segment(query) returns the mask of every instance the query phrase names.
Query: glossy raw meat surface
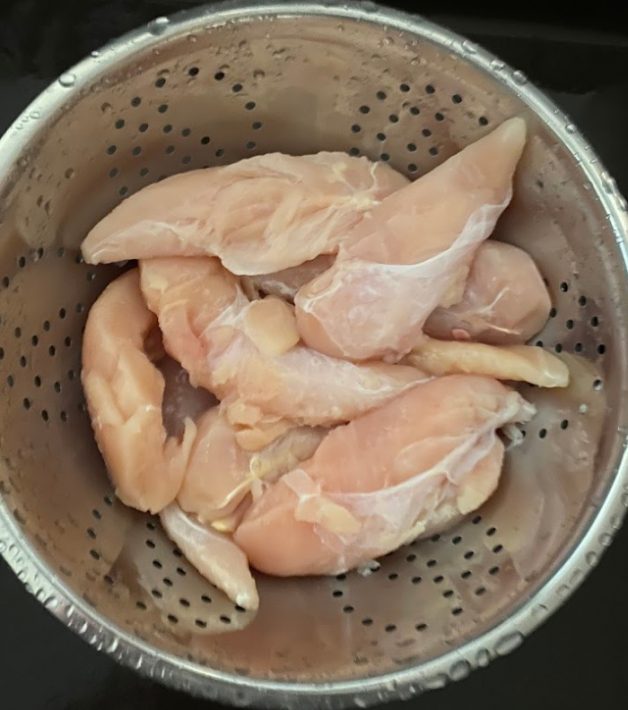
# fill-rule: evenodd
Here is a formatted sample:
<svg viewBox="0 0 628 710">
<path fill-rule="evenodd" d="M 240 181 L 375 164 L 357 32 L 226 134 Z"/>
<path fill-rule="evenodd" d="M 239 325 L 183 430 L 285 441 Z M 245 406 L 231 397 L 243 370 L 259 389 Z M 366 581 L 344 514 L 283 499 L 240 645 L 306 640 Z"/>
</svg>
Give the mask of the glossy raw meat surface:
<svg viewBox="0 0 628 710">
<path fill-rule="evenodd" d="M 192 171 L 174 176 L 149 186 L 124 201 L 92 229 L 81 246 L 85 260 L 94 264 L 133 259 L 178 256 L 218 256 L 226 267 L 235 274 L 262 274 L 298 265 L 323 253 L 335 253 L 340 242 L 371 208 L 383 198 L 408 183 L 406 179 L 384 164 L 374 164 L 363 158 L 350 157 L 343 153 L 322 152 L 314 155 L 296 157 L 274 153 L 254 157 L 223 167 Z"/>
<path fill-rule="evenodd" d="M 446 526 L 482 504 L 497 486 L 504 449 L 494 430 L 507 423 L 528 420 L 535 411 L 519 394 L 489 378 L 455 374 L 420 384 L 382 407 L 336 429 L 326 437 L 312 458 L 273 484 L 245 515 L 234 537 L 255 568 L 275 575 L 335 574 L 368 562 L 423 534 Z"/>
<path fill-rule="evenodd" d="M 225 402 L 241 401 L 258 407 L 261 412 L 286 418 L 302 424 L 326 426 L 345 421 L 386 402 L 425 376 L 413 367 L 378 363 L 359 365 L 324 355 L 301 345 L 294 345 L 298 337 L 293 319 L 284 312 L 285 319 L 278 315 L 275 307 L 260 310 L 260 301 L 249 303 L 234 278 L 214 258 L 179 258 L 145 260 L 141 262 L 142 290 L 150 309 L 157 314 L 166 349 L 189 373 L 193 384 L 206 387 Z"/>
<path fill-rule="evenodd" d="M 480 246 L 473 261 L 462 299 L 448 308 L 439 307 L 427 319 L 424 330 L 428 335 L 445 340 L 467 340 L 496 345 L 512 345 L 523 344 L 542 329 L 548 319 L 551 306 L 550 296 L 536 265 L 530 256 L 522 249 L 505 243 L 490 240 Z"/>
<path fill-rule="evenodd" d="M 420 337 L 424 321 L 437 306 L 449 306 L 461 299 L 471 260 L 476 249 L 491 233 L 499 216 L 510 201 L 512 177 L 525 142 L 526 128 L 522 119 L 514 118 L 506 122 L 423 177 L 386 198 L 358 224 L 342 246 L 333 266 L 301 289 L 295 299 L 298 328 L 305 344 L 327 354 L 357 360 L 383 357 L 396 359 L 408 352 Z"/>
<path fill-rule="evenodd" d="M 139 286 L 139 273 L 132 269 L 108 285 L 91 309 L 84 334 L 82 358 L 82 381 L 96 439 L 119 497 L 126 504 L 144 511 L 157 512 L 175 499 L 184 476 L 190 450 L 196 434 L 196 427 L 190 419 L 185 422 L 182 440 L 168 436 L 163 423 L 162 406 L 165 385 L 163 376 L 149 358 L 145 349 L 145 341 L 157 325 L 156 318 L 145 305 Z"/>
</svg>

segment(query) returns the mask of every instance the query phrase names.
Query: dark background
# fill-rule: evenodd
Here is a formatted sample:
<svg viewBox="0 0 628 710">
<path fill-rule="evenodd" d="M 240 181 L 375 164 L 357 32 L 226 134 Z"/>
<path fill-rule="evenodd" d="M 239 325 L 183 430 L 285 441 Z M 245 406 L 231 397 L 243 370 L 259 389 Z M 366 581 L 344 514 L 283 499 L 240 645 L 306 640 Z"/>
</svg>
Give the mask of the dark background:
<svg viewBox="0 0 628 710">
<path fill-rule="evenodd" d="M 434 18 L 479 42 L 525 72 L 538 85 L 545 89 L 574 119 L 606 163 L 626 195 L 628 187 L 628 24 L 619 17 L 620 3 L 582 3 L 578 6 L 547 2 L 542 10 L 526 2 L 478 3 L 428 0 L 422 3 L 389 3 Z M 510 710 L 599 708 L 609 710 L 628 708 L 628 615 L 626 611 L 626 560 L 628 556 L 628 529 L 623 530 L 596 570 L 572 599 L 516 652 L 471 675 L 469 679 L 405 704 L 392 704 L 390 708 Z M 158 687 L 93 650 L 67 630 L 26 593 L 4 563 L 0 562 L 0 709 L 5 710 L 132 710 L 136 708 L 190 710 L 217 706 Z M 4 130 L 30 99 L 71 64 L 106 41 L 154 17 L 196 4 L 185 0 L 0 0 L 0 131 Z"/>
</svg>

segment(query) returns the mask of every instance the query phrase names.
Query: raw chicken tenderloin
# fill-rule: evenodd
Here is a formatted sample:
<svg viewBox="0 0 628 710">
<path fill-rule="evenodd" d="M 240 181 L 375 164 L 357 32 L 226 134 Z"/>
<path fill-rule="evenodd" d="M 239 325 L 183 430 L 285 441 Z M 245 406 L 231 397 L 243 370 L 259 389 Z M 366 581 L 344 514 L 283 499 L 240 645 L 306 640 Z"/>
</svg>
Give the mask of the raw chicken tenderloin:
<svg viewBox="0 0 628 710">
<path fill-rule="evenodd" d="M 323 152 L 316 154 L 297 157 L 275 153 L 252 157 L 227 166 L 193 171 L 173 176 L 143 189 L 123 202 L 94 227 L 83 242 L 82 252 L 86 262 L 95 264 L 131 259 L 178 256 L 218 256 L 230 271 L 237 274 L 262 274 L 298 265 L 323 253 L 335 253 L 339 242 L 364 215 L 383 198 L 407 184 L 407 179 L 385 165 L 335 152 Z"/>
<path fill-rule="evenodd" d="M 442 341 L 425 336 L 407 357 L 405 361 L 417 367 L 423 372 L 438 376 L 450 374 L 472 374 L 489 376 L 501 380 L 526 382 L 544 388 L 565 387 L 569 384 L 569 371 L 567 366 L 561 359 L 539 347 L 522 345 L 499 346 L 468 342 Z"/>
<path fill-rule="evenodd" d="M 236 432 L 221 409 L 216 407 L 203 415 L 197 422 L 198 434 L 191 453 L 185 477 L 178 495 L 178 503 L 185 512 L 195 514 L 201 522 L 209 524 L 220 520 L 219 529 L 226 529 L 226 518 L 236 510 L 257 482 L 268 482 L 293 469 L 302 461 L 311 457 L 327 431 L 322 428 L 295 427 L 258 452 L 245 451 L 237 442 Z"/>
<path fill-rule="evenodd" d="M 255 582 L 249 569 L 247 558 L 230 537 L 204 526 L 192 517 L 185 514 L 175 503 L 161 511 L 160 519 L 166 533 L 180 549 L 188 561 L 209 581 L 223 591 L 235 603 L 248 610 L 256 610 L 260 604 Z"/>
<path fill-rule="evenodd" d="M 533 259 L 525 251 L 509 244 L 490 240 L 480 246 L 473 261 L 461 302 L 446 308 L 439 307 L 429 317 L 424 325 L 425 334 L 445 340 L 467 340 L 494 345 L 521 345 L 541 330 L 548 320 L 551 304 L 549 292 Z"/>
<path fill-rule="evenodd" d="M 145 353 L 145 341 L 157 324 L 157 319 L 144 303 L 139 286 L 139 275 L 136 268 L 119 277 L 106 288 L 90 310 L 83 339 L 82 362 L 82 381 L 96 439 L 119 498 L 126 504 L 143 511 L 157 512 L 174 500 L 182 483 L 196 429 L 191 419 L 185 420 L 181 439 L 168 436 L 163 424 L 162 409 L 165 379 Z"/>
<path fill-rule="evenodd" d="M 259 408 L 261 415 L 277 415 L 301 424 L 328 426 L 351 419 L 386 402 L 426 377 L 414 368 L 400 365 L 372 364 L 359 365 L 329 357 L 298 344 L 298 337 L 291 308 L 281 300 L 272 298 L 251 302 L 243 294 L 235 278 L 225 270 L 216 258 L 171 258 L 144 260 L 140 263 L 141 285 L 148 306 L 158 317 L 166 351 L 187 370 L 193 385 L 205 387 L 230 404 L 240 401 Z"/>
<path fill-rule="evenodd" d="M 417 537 L 442 529 L 482 504 L 497 487 L 504 449 L 494 430 L 510 422 L 527 421 L 535 411 L 518 393 L 489 378 L 465 375 L 453 375 L 422 383 L 379 408 L 329 432 L 312 458 L 279 479 L 247 512 L 233 537 L 256 569 L 279 576 L 318 574 L 336 574 L 361 565 L 391 551 Z"/>
<path fill-rule="evenodd" d="M 409 351 L 419 338 L 425 320 L 438 305 L 450 306 L 461 298 L 468 269 L 475 250 L 491 233 L 499 216 L 510 201 L 512 177 L 525 143 L 526 128 L 523 119 L 513 118 L 418 180 L 386 198 L 367 215 L 347 237 L 332 268 L 299 290 L 295 300 L 299 332 L 307 345 L 329 355 L 357 360 L 375 358 L 397 359 Z"/>
</svg>

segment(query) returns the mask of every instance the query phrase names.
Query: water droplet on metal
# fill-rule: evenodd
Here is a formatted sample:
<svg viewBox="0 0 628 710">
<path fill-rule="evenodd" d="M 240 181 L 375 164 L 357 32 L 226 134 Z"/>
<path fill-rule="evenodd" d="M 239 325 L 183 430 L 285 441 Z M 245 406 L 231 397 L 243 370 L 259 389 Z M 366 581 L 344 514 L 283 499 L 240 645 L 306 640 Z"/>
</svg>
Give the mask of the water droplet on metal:
<svg viewBox="0 0 628 710">
<path fill-rule="evenodd" d="M 40 118 L 41 116 L 41 114 L 39 110 L 33 110 L 29 115 L 31 119 L 36 120 Z"/>
<path fill-rule="evenodd" d="M 112 653 L 116 651 L 119 645 L 119 640 L 115 637 L 110 643 L 108 647 L 107 648 L 108 653 Z"/>
<path fill-rule="evenodd" d="M 448 678 L 447 674 L 441 673 L 426 678 L 424 684 L 426 689 L 438 689 L 443 687 L 447 684 Z"/>
<path fill-rule="evenodd" d="M 58 83 L 62 86 L 66 88 L 72 87 L 76 82 L 76 75 L 70 72 L 66 72 L 61 75 L 58 80 Z"/>
<path fill-rule="evenodd" d="M 582 414 L 586 414 L 588 411 L 588 405 L 586 404 L 581 404 L 579 407 L 578 411 Z"/>
<path fill-rule="evenodd" d="M 101 111 L 104 113 L 111 113 L 112 109 L 112 105 L 106 102 L 101 105 Z"/>
<path fill-rule="evenodd" d="M 515 70 L 512 75 L 513 79 L 517 84 L 522 85 L 526 84 L 528 80 L 526 75 L 520 70 Z"/>
<path fill-rule="evenodd" d="M 605 170 L 601 175 L 601 179 L 604 190 L 609 194 L 618 194 L 617 186 L 615 181 Z"/>
<path fill-rule="evenodd" d="M 360 8 L 364 10 L 365 12 L 375 14 L 379 12 L 379 8 L 378 5 L 370 0 L 365 0 L 360 4 Z"/>
<path fill-rule="evenodd" d="M 595 552 L 587 552 L 587 554 L 585 558 L 589 567 L 593 567 L 597 564 L 598 558 L 597 553 Z"/>
<path fill-rule="evenodd" d="M 532 616 L 537 620 L 544 618 L 548 613 L 548 607 L 543 604 L 537 604 L 532 611 Z"/>
<path fill-rule="evenodd" d="M 571 123 L 569 123 L 565 125 L 565 131 L 570 134 L 574 134 L 577 130 L 575 125 Z"/>
<path fill-rule="evenodd" d="M 496 643 L 495 648 L 496 653 L 501 656 L 508 654 L 518 647 L 523 642 L 523 634 L 519 632 L 514 632 L 503 637 Z"/>
<path fill-rule="evenodd" d="M 479 667 L 486 667 L 490 663 L 491 657 L 489 651 L 486 649 L 480 649 L 477 653 L 476 658 L 476 662 Z"/>
<path fill-rule="evenodd" d="M 98 50 L 93 50 L 90 54 L 91 57 L 94 58 L 98 58 L 101 56 L 101 52 Z"/>
<path fill-rule="evenodd" d="M 255 71 L 254 69 L 253 75 L 254 79 L 261 79 L 265 77 L 265 73 L 264 71 L 260 69 L 256 69 Z"/>
<path fill-rule="evenodd" d="M 467 39 L 466 39 L 462 42 L 461 46 L 463 50 L 469 54 L 476 54 L 477 52 L 477 45 Z"/>
<path fill-rule="evenodd" d="M 189 34 L 187 37 L 187 40 L 191 43 L 196 43 L 197 41 L 197 36 L 193 34 Z"/>
<path fill-rule="evenodd" d="M 471 667 L 469 663 L 465 660 L 461 660 L 453 664 L 449 671 L 449 675 L 452 680 L 457 681 L 461 680 L 467 677 L 471 671 Z"/>
<path fill-rule="evenodd" d="M 43 601 L 44 606 L 49 609 L 51 610 L 57 607 L 58 602 L 57 598 L 53 595 L 51 595 Z"/>
<path fill-rule="evenodd" d="M 558 588 L 557 592 L 558 596 L 562 599 L 566 599 L 569 595 L 570 591 L 570 588 L 566 585 L 562 585 Z"/>
<path fill-rule="evenodd" d="M 166 17 L 159 17 L 148 23 L 147 28 L 150 33 L 156 36 L 163 34 L 168 28 L 170 24 L 170 20 Z"/>
<path fill-rule="evenodd" d="M 504 70 L 506 66 L 504 62 L 500 60 L 495 58 L 496 59 L 491 60 L 490 65 L 492 69 L 496 71 L 500 71 Z"/>
<path fill-rule="evenodd" d="M 0 541 L 0 554 L 4 554 L 6 551 L 6 543 L 2 541 Z"/>
<path fill-rule="evenodd" d="M 582 580 L 583 576 L 584 576 L 582 570 L 576 569 L 572 574 L 570 580 L 570 584 L 572 589 L 579 585 Z"/>
<path fill-rule="evenodd" d="M 601 546 L 607 547 L 611 544 L 612 540 L 612 536 L 608 533 L 603 533 L 599 538 L 598 540 Z"/>
</svg>

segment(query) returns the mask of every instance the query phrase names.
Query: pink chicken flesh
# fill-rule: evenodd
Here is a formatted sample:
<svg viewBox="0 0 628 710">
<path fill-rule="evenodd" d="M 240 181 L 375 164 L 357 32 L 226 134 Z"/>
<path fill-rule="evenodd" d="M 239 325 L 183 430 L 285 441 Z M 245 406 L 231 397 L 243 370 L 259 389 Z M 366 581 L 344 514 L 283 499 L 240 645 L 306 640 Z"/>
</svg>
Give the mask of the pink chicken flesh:
<svg viewBox="0 0 628 710">
<path fill-rule="evenodd" d="M 499 216 L 510 201 L 512 176 L 524 146 L 526 129 L 523 119 L 513 118 L 415 182 L 399 190 L 374 207 L 344 240 L 334 265 L 299 291 L 295 300 L 298 329 L 306 344 L 326 354 L 358 360 L 381 357 L 396 359 L 408 352 L 420 336 L 425 320 L 438 305 L 448 306 L 460 300 L 471 260 L 476 249 L 491 233 Z"/>
<path fill-rule="evenodd" d="M 339 243 L 364 214 L 383 198 L 406 184 L 408 180 L 387 166 L 333 152 L 322 152 L 318 154 L 296 157 L 274 153 L 249 158 L 228 166 L 193 171 L 168 178 L 145 188 L 123 202 L 94 227 L 83 242 L 82 251 L 86 261 L 93 264 L 133 259 L 179 256 L 218 256 L 226 267 L 234 274 L 260 274 L 296 266 L 323 253 L 335 253 Z"/>
<path fill-rule="evenodd" d="M 490 378 L 466 375 L 451 375 L 420 384 L 382 407 L 330 432 L 311 458 L 270 486 L 248 511 L 233 537 L 256 569 L 279 576 L 340 573 L 391 551 L 414 538 L 441 529 L 482 504 L 497 487 L 504 449 L 494 430 L 514 421 L 527 421 L 535 411 L 519 394 Z"/>
<path fill-rule="evenodd" d="M 142 290 L 150 309 L 157 314 L 166 350 L 187 370 L 194 385 L 205 387 L 227 402 L 241 401 L 256 406 L 264 413 L 286 418 L 301 424 L 326 426 L 345 421 L 384 403 L 425 377 L 416 368 L 378 363 L 359 365 L 330 357 L 295 343 L 298 338 L 291 316 L 278 316 L 274 300 L 267 309 L 264 301 L 248 302 L 235 279 L 214 258 L 181 258 L 143 260 L 140 265 Z"/>
<path fill-rule="evenodd" d="M 168 437 L 163 423 L 162 406 L 165 385 L 163 377 L 147 355 L 145 342 L 157 325 L 156 317 L 145 306 L 139 286 L 139 275 L 137 269 L 124 274 L 109 285 L 91 308 L 84 333 L 82 357 L 82 381 L 96 439 L 119 497 L 126 504 L 144 511 L 157 512 L 175 499 L 184 476 L 190 451 L 197 429 L 190 418 L 185 421 L 182 439 Z"/>
<path fill-rule="evenodd" d="M 233 527 L 237 519 L 232 522 L 230 518 L 256 484 L 270 481 L 287 472 L 312 455 L 325 434 L 325 430 L 305 427 L 292 428 L 276 440 L 257 452 L 246 451 L 238 444 L 236 432 L 220 408 L 213 408 L 197 421 L 198 434 L 190 455 L 187 471 L 178 495 L 178 502 L 182 509 L 197 516 L 204 523 L 221 523 L 213 526 L 224 530 Z"/>
<path fill-rule="evenodd" d="M 160 518 L 165 531 L 199 573 L 226 593 L 233 602 L 246 609 L 258 609 L 259 599 L 255 582 L 249 569 L 247 558 L 230 537 L 202 525 L 192 517 L 185 514 L 175 503 L 161 511 Z"/>
<path fill-rule="evenodd" d="M 425 324 L 425 332 L 432 337 L 450 340 L 466 340 L 495 345 L 514 345 L 523 344 L 542 329 L 548 319 L 551 306 L 550 296 L 536 265 L 530 256 L 523 250 L 505 243 L 490 240 L 479 248 L 473 262 L 461 301 L 447 308 L 438 308 L 430 315 Z"/>
</svg>

